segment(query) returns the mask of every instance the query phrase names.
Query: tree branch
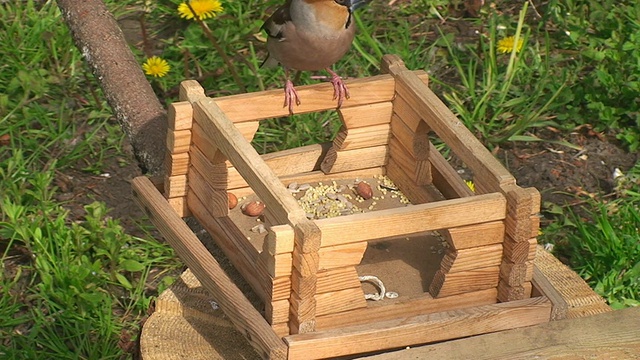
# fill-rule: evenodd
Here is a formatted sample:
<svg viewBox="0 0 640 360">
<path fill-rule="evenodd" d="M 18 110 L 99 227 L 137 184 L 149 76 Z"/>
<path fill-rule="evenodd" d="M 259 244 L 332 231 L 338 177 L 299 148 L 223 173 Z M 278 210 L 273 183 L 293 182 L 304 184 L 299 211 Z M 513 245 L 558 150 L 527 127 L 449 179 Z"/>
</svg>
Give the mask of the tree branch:
<svg viewBox="0 0 640 360">
<path fill-rule="evenodd" d="M 165 153 L 165 142 L 167 122 L 166 113 L 130 49 L 119 26 L 113 16 L 108 10 L 102 0 L 58 0 L 57 3 L 62 12 L 65 21 L 71 32 L 76 45 L 91 68 L 101 87 L 123 130 L 129 138 L 140 166 L 146 172 L 157 174 L 162 173 Z"/>
</svg>

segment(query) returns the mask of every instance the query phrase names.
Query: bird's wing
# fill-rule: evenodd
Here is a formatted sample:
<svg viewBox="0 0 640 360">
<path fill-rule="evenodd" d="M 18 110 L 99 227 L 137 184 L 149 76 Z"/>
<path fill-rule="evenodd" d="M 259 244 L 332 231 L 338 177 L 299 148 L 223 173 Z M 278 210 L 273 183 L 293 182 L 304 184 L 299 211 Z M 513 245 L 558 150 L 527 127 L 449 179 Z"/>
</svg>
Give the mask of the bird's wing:
<svg viewBox="0 0 640 360">
<path fill-rule="evenodd" d="M 274 38 L 280 41 L 284 40 L 283 32 L 282 31 L 285 23 L 291 21 L 290 7 L 292 0 L 287 0 L 285 4 L 280 7 L 266 20 L 261 29 L 264 29 L 269 37 Z"/>
</svg>

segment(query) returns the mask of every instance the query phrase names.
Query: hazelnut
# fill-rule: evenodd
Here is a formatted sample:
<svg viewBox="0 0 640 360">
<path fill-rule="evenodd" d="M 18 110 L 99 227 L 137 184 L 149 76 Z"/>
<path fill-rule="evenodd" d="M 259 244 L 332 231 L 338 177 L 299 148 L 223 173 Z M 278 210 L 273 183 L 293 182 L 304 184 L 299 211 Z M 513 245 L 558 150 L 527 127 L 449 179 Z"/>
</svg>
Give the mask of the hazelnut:
<svg viewBox="0 0 640 360">
<path fill-rule="evenodd" d="M 265 205 L 265 204 L 259 201 L 251 201 L 253 202 L 246 203 L 243 205 L 241 209 L 244 214 L 248 216 L 256 217 L 262 215 L 266 206 Z"/>
<path fill-rule="evenodd" d="M 356 191 L 359 196 L 366 200 L 370 199 L 373 195 L 371 186 L 368 184 L 364 182 L 359 182 L 356 187 Z"/>
<path fill-rule="evenodd" d="M 228 206 L 230 210 L 233 209 L 237 206 L 238 200 L 236 196 L 232 193 L 228 193 Z"/>
</svg>

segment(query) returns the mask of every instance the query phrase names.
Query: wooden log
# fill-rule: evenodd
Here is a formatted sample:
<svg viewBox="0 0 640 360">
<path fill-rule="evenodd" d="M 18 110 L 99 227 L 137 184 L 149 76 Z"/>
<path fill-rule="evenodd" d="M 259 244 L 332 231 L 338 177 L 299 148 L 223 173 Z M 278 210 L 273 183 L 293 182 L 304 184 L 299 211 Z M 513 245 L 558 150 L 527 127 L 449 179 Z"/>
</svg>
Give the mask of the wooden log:
<svg viewBox="0 0 640 360">
<path fill-rule="evenodd" d="M 186 195 L 187 191 L 187 175 L 178 175 L 176 176 L 170 176 L 165 178 L 164 185 L 164 192 L 165 198 L 169 198 L 182 197 Z"/>
<path fill-rule="evenodd" d="M 193 110 L 190 102 L 186 101 L 181 101 L 179 102 L 175 102 L 168 105 L 167 114 L 168 125 L 168 129 L 176 131 L 177 130 L 190 130 L 192 126 Z"/>
<path fill-rule="evenodd" d="M 232 322 L 255 348 L 264 359 L 287 359 L 287 348 L 276 335 L 267 323 L 226 274 L 200 241 L 182 220 L 176 215 L 150 181 L 145 177 L 137 177 L 132 182 L 135 201 L 148 212 L 151 220 L 181 258 L 189 267 L 207 290 L 213 295 L 218 303 Z"/>
<path fill-rule="evenodd" d="M 460 250 L 499 243 L 503 242 L 505 225 L 503 221 L 493 221 L 495 222 L 490 222 L 465 226 L 448 229 L 448 233 L 445 237 L 450 247 L 454 250 Z"/>
<path fill-rule="evenodd" d="M 345 126 L 342 127 L 334 139 L 333 144 L 334 148 L 341 151 L 359 149 L 385 145 L 389 142 L 390 128 L 389 123 L 369 126 L 350 129 Z"/>
<path fill-rule="evenodd" d="M 485 268 L 477 269 L 454 273 L 446 273 L 439 269 L 436 273 L 429 289 L 429 293 L 434 297 L 445 297 L 463 293 L 486 289 L 490 288 L 494 288 L 498 285 L 500 268 L 499 266 L 494 266 Z"/>
<path fill-rule="evenodd" d="M 454 152 L 464 163 L 472 169 L 475 176 L 476 182 L 487 184 L 494 191 L 500 191 L 501 186 L 515 184 L 514 178 L 473 135 L 421 80 L 408 71 L 404 71 L 396 74 L 396 92 L 415 110 L 422 116 L 429 126 Z"/>
<path fill-rule="evenodd" d="M 167 132 L 167 138 L 166 140 L 167 144 L 167 148 L 170 153 L 183 153 L 188 152 L 191 142 L 191 130 L 183 130 L 171 131 L 171 130 Z"/>
<path fill-rule="evenodd" d="M 295 200 L 273 172 L 264 162 L 254 149 L 243 137 L 212 99 L 203 99 L 194 103 L 194 117 L 207 136 L 215 142 L 219 149 L 234 165 L 245 180 L 250 183 L 258 196 L 266 205 L 274 216 L 277 223 L 282 224 L 289 223 L 291 215 L 296 215 L 300 218 L 305 218 L 304 213 Z"/>
<path fill-rule="evenodd" d="M 495 304 L 497 301 L 497 288 L 493 288 L 441 298 L 433 298 L 427 294 L 420 297 L 383 306 L 368 307 L 343 313 L 339 313 L 322 316 L 317 317 L 317 326 L 319 330 L 324 330 L 335 329 L 350 326 L 367 324 L 390 320 L 395 318 L 404 317 L 410 318 L 414 316 L 466 308 L 476 306 Z"/>
<path fill-rule="evenodd" d="M 454 251 L 456 250 L 449 250 L 445 255 L 441 263 L 441 270 L 446 273 L 452 273 L 472 270 L 481 268 L 497 266 L 501 264 L 502 260 L 502 243 L 466 249 Z"/>
<path fill-rule="evenodd" d="M 547 321 L 551 306 L 546 298 L 541 297 L 506 303 L 480 306 L 456 311 L 407 317 L 370 324 L 312 333 L 288 336 L 284 339 L 289 348 L 289 360 L 304 359 L 316 359 L 383 350 L 388 348 L 401 347 L 462 337 L 538 324 Z"/>
<path fill-rule="evenodd" d="M 390 124 L 393 107 L 391 102 L 382 102 L 380 103 L 376 103 L 337 109 L 342 122 L 347 129 L 353 129 L 357 128 L 383 124 Z"/>
<path fill-rule="evenodd" d="M 388 151 L 388 147 L 384 145 L 372 147 L 352 150 L 339 151 L 334 148 L 330 149 L 324 159 L 321 165 L 322 171 L 328 174 L 357 170 L 381 166 L 385 165 L 387 161 Z"/>
<path fill-rule="evenodd" d="M 288 108 L 281 106 L 283 97 L 282 89 L 277 89 L 266 91 L 227 96 L 215 99 L 217 104 L 231 121 L 235 123 L 277 117 L 289 116 Z M 395 82 L 389 74 L 371 77 L 345 80 L 345 84 L 349 87 L 351 98 L 343 104 L 342 109 L 392 101 L 394 96 Z M 321 83 L 317 84 L 295 87 L 302 102 L 299 106 L 296 106 L 294 110 L 296 114 L 300 114 L 327 110 L 336 108 L 336 101 L 332 98 L 333 90 L 332 85 L 328 83 Z M 424 71 L 416 71 L 416 76 L 423 79 L 428 77 Z"/>
</svg>

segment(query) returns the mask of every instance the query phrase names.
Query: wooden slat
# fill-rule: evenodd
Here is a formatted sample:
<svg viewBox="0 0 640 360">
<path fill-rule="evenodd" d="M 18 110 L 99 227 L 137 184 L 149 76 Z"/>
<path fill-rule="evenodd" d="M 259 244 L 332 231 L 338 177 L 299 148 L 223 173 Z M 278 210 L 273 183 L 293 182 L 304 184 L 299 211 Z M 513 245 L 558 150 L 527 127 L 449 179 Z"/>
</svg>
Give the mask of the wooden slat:
<svg viewBox="0 0 640 360">
<path fill-rule="evenodd" d="M 448 273 L 452 273 L 471 270 L 480 268 L 496 266 L 500 265 L 502 261 L 502 243 L 466 249 L 454 251 L 456 250 L 451 250 L 446 253 L 441 263 L 441 270 Z"/>
<path fill-rule="evenodd" d="M 216 103 L 233 122 L 239 122 L 265 119 L 267 118 L 289 116 L 288 109 L 282 106 L 284 95 L 281 89 L 228 96 L 215 99 Z M 395 82 L 389 74 L 364 78 L 345 80 L 350 92 L 350 99 L 344 102 L 343 109 L 347 108 L 391 101 L 394 96 Z M 335 109 L 337 104 L 333 97 L 333 86 L 328 83 L 320 83 L 311 85 L 295 87 L 302 103 L 294 108 L 295 114 L 300 114 Z M 418 77 L 427 79 L 427 75 L 422 71 L 415 71 Z"/>
<path fill-rule="evenodd" d="M 193 145 L 190 152 L 192 160 L 191 163 L 193 168 L 194 168 L 207 179 L 207 183 L 214 189 L 218 189 L 223 190 L 227 189 L 228 180 L 228 171 L 225 162 L 220 162 L 216 164 L 212 163 L 199 148 L 200 147 Z"/>
<path fill-rule="evenodd" d="M 200 224 L 211 236 L 223 251 L 234 267 L 250 285 L 263 302 L 270 301 L 272 294 L 273 282 L 267 273 L 266 267 L 256 251 L 229 217 L 224 217 L 215 219 L 209 215 L 202 201 L 190 191 L 187 197 L 189 209 L 194 217 Z"/>
<path fill-rule="evenodd" d="M 318 252 L 319 258 L 319 270 L 328 270 L 348 266 L 359 265 L 367 246 L 367 242 L 360 242 L 358 243 L 352 243 L 341 245 L 325 247 L 321 247 Z M 270 254 L 266 259 L 267 266 L 270 276 L 275 277 L 287 276 L 292 274 L 292 253 L 282 253 L 274 256 Z"/>
<path fill-rule="evenodd" d="M 168 198 L 167 201 L 168 203 L 176 213 L 179 217 L 184 218 L 190 216 L 190 212 L 188 209 L 186 202 L 186 197 L 179 197 L 175 198 Z"/>
<path fill-rule="evenodd" d="M 317 294 L 332 292 L 348 288 L 355 288 L 360 286 L 360 283 L 356 269 L 352 267 L 347 267 L 325 270 L 319 270 L 317 274 L 317 282 L 316 287 Z M 273 301 L 288 299 L 291 292 L 291 281 L 290 276 L 285 276 L 273 279 L 273 289 L 271 292 Z"/>
<path fill-rule="evenodd" d="M 167 153 L 165 160 L 165 172 L 166 176 L 186 175 L 188 171 L 190 156 L 188 152 L 182 153 Z"/>
<path fill-rule="evenodd" d="M 334 148 L 330 148 L 321 165 L 322 171 L 328 174 L 343 172 L 382 166 L 386 165 L 388 154 L 388 147 L 384 145 L 352 150 L 339 151 Z"/>
<path fill-rule="evenodd" d="M 434 297 L 445 297 L 463 293 L 497 287 L 499 280 L 500 266 L 494 266 L 485 268 L 477 269 L 454 273 L 446 273 L 438 269 L 430 286 L 429 292 Z"/>
<path fill-rule="evenodd" d="M 429 160 L 430 143 L 426 123 L 420 122 L 425 126 L 418 126 L 417 131 L 412 131 L 401 119 L 394 115 L 391 122 L 391 131 L 394 137 L 398 139 L 405 149 L 407 149 L 411 156 L 417 160 Z"/>
<path fill-rule="evenodd" d="M 218 147 L 234 165 L 245 180 L 252 184 L 253 188 L 260 199 L 264 202 L 279 224 L 286 224 L 293 213 L 304 219 L 304 211 L 300 208 L 295 200 L 273 172 L 264 162 L 250 144 L 246 141 L 213 100 L 209 99 L 203 99 L 194 103 L 194 118 L 208 137 L 214 141 Z"/>
<path fill-rule="evenodd" d="M 349 129 L 344 126 L 342 127 L 334 139 L 333 145 L 336 150 L 344 151 L 378 146 L 388 144 L 390 133 L 390 124 L 380 124 L 371 126 Z"/>
<path fill-rule="evenodd" d="M 431 190 L 428 185 L 418 185 L 413 182 L 410 177 L 400 165 L 392 157 L 388 161 L 386 168 L 387 175 L 398 187 L 406 197 L 410 200 L 412 204 L 419 204 L 436 201 L 444 200 L 441 194 L 435 189 Z"/>
<path fill-rule="evenodd" d="M 353 288 L 342 289 L 332 292 L 315 295 L 316 305 L 316 315 L 321 316 L 364 308 L 367 306 L 363 291 L 359 285 Z M 290 321 L 289 304 L 289 300 L 285 300 L 275 301 L 272 305 L 267 307 L 265 312 L 267 316 L 267 320 L 272 324 L 284 323 Z"/>
<path fill-rule="evenodd" d="M 320 169 L 320 162 L 330 147 L 332 143 L 324 143 L 300 147 L 292 149 L 261 155 L 262 158 L 278 177 L 310 172 Z"/>
<path fill-rule="evenodd" d="M 416 185 L 426 185 L 432 183 L 431 170 L 431 164 L 426 160 L 418 160 L 400 143 L 399 139 L 392 137 L 389 141 L 389 157 L 395 161 L 405 172 Z"/>
<path fill-rule="evenodd" d="M 455 311 L 409 317 L 369 324 L 344 328 L 333 331 L 322 331 L 314 333 L 286 336 L 285 340 L 289 347 L 289 360 L 304 359 L 318 359 L 413 345 L 469 336 L 508 329 L 538 324 L 548 320 L 551 305 L 546 298 L 541 297 L 507 303 L 481 306 Z"/>
<path fill-rule="evenodd" d="M 447 199 L 466 197 L 474 195 L 474 194 L 451 166 L 435 147 L 433 144 L 430 144 L 429 159 L 432 166 L 431 170 L 433 183 Z"/>
<path fill-rule="evenodd" d="M 388 124 L 391 120 L 392 111 L 393 107 L 391 102 L 381 102 L 383 103 L 366 104 L 366 105 L 344 108 L 344 107 L 338 110 L 339 115 L 342 122 L 347 129 L 351 129 L 383 124 Z"/>
<path fill-rule="evenodd" d="M 192 123 L 193 114 L 193 110 L 191 104 L 187 101 L 182 101 L 180 102 L 176 102 L 169 104 L 167 111 L 168 129 L 173 130 L 187 130 L 191 129 Z"/>
<path fill-rule="evenodd" d="M 348 216 L 317 220 L 315 222 L 321 230 L 323 238 L 322 246 L 330 246 L 410 234 L 472 224 L 479 219 L 486 221 L 500 220 L 505 216 L 505 201 L 503 196 L 499 194 L 486 194 L 463 199 L 456 199 L 432 203 L 422 204 L 361 214 L 356 214 Z"/>
<path fill-rule="evenodd" d="M 180 83 L 179 92 L 179 101 L 187 101 L 192 103 L 198 100 L 206 97 L 203 87 L 195 80 L 185 80 Z"/>
<path fill-rule="evenodd" d="M 228 203 L 228 196 L 226 190 L 213 188 L 207 181 L 206 177 L 201 174 L 196 168 L 192 166 L 188 176 L 190 191 L 194 192 L 199 199 L 201 199 L 207 210 L 210 216 L 217 217 L 227 216 L 229 212 Z"/>
<path fill-rule="evenodd" d="M 168 131 L 166 140 L 167 144 L 167 149 L 172 153 L 181 153 L 189 151 L 189 147 L 191 143 L 191 129 L 186 130 Z"/>
<path fill-rule="evenodd" d="M 451 248 L 455 250 L 460 250 L 479 246 L 483 246 L 500 243 L 504 240 L 504 231 L 505 227 L 503 221 L 494 221 L 485 223 L 453 228 L 448 229 L 448 234 L 444 234 Z"/>
<path fill-rule="evenodd" d="M 513 286 L 512 285 L 508 285 L 505 281 L 501 280 L 498 285 L 498 300 L 502 302 L 507 302 L 525 299 L 531 297 L 532 287 L 532 282 L 525 282 L 521 284 Z"/>
<path fill-rule="evenodd" d="M 260 314 L 246 298 L 189 228 L 175 213 L 168 205 L 163 197 L 146 177 L 137 177 L 132 182 L 135 201 L 146 210 L 152 221 L 179 256 L 188 266 L 225 312 L 232 322 L 255 348 L 263 358 L 274 359 L 287 359 L 287 350 L 285 344 L 277 336 Z"/>
<path fill-rule="evenodd" d="M 170 176 L 165 178 L 164 185 L 164 194 L 166 198 L 170 198 L 179 197 L 185 196 L 187 192 L 187 175 L 178 175 L 176 176 Z"/>
<path fill-rule="evenodd" d="M 421 121 L 423 121 L 421 116 L 416 111 L 402 96 L 397 96 L 393 101 L 393 107 L 394 113 L 412 132 L 416 132 Z"/>
<path fill-rule="evenodd" d="M 472 134 L 460 121 L 419 78 L 407 71 L 402 71 L 396 77 L 396 91 L 414 109 L 422 116 L 429 126 L 454 152 L 466 165 L 472 169 L 477 182 L 486 184 L 494 191 L 499 191 L 501 186 L 515 184 L 515 179 Z"/>
<path fill-rule="evenodd" d="M 321 330 L 325 330 L 390 320 L 395 318 L 404 317 L 408 318 L 421 315 L 465 308 L 475 306 L 494 304 L 497 302 L 497 290 L 495 288 L 435 299 L 427 294 L 417 298 L 382 306 L 370 307 L 343 313 L 321 316 L 317 318 L 317 327 Z"/>
</svg>

